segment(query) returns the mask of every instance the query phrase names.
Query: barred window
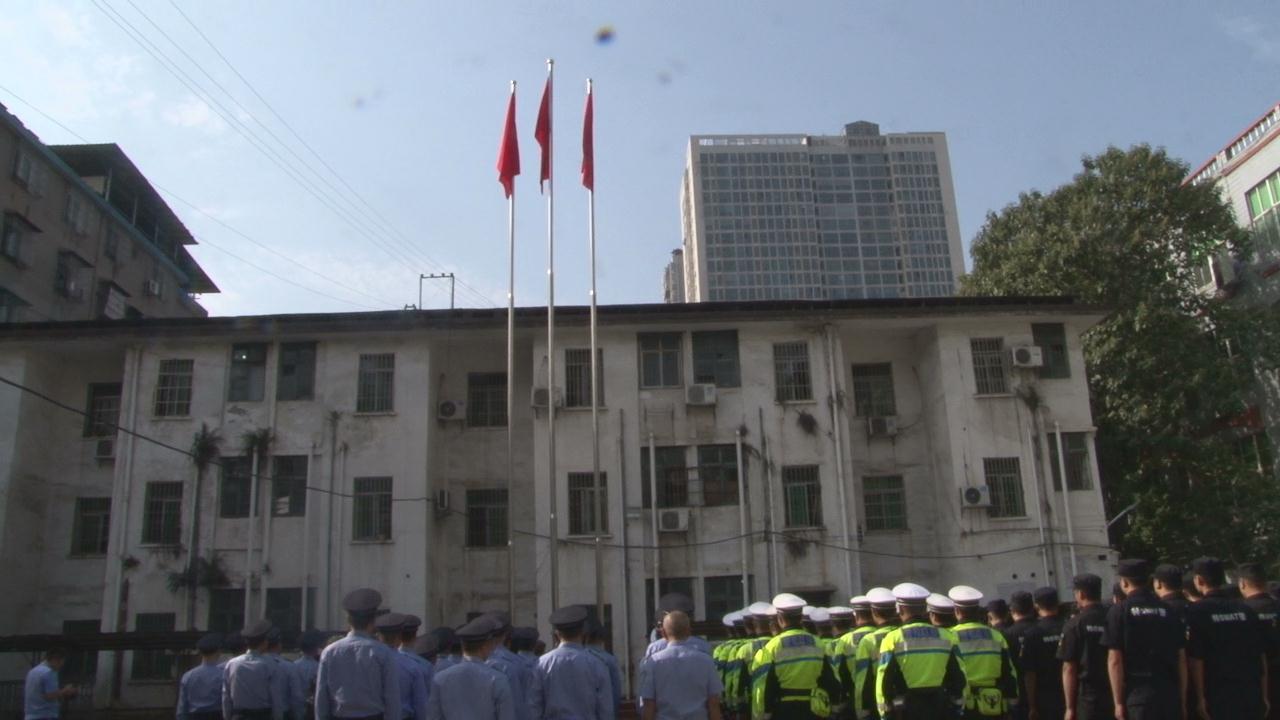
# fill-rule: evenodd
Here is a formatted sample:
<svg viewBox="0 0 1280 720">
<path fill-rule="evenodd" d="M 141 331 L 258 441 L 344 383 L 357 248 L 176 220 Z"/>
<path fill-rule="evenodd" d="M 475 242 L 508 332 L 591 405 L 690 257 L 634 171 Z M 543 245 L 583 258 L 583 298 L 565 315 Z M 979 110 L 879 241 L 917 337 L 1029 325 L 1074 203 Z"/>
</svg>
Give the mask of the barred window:
<svg viewBox="0 0 1280 720">
<path fill-rule="evenodd" d="M 242 629 L 245 625 L 244 614 L 244 590 L 240 588 L 211 588 L 209 592 L 208 631 L 226 634 Z"/>
<path fill-rule="evenodd" d="M 466 491 L 467 515 L 467 547 L 505 547 L 507 543 L 508 507 L 508 494 L 506 489 L 479 489 Z"/>
<path fill-rule="evenodd" d="M 658 583 L 659 596 L 664 596 L 673 593 L 678 593 L 690 598 L 694 597 L 694 585 L 697 578 L 691 577 L 661 577 Z M 645 578 L 646 617 L 655 617 L 657 609 L 654 605 L 653 578 Z"/>
<path fill-rule="evenodd" d="M 157 650 L 134 650 L 132 659 L 131 678 L 135 680 L 169 680 L 174 677 L 175 657 L 171 651 Z M 135 620 L 135 630 L 141 633 L 165 633 L 174 631 L 176 618 L 174 613 L 138 613 Z"/>
<path fill-rule="evenodd" d="M 784 497 L 786 527 L 791 528 L 823 527 L 821 492 L 818 465 L 782 467 L 782 486 Z"/>
<path fill-rule="evenodd" d="M 658 508 L 684 507 L 689 505 L 688 478 L 688 468 L 686 464 L 686 448 L 682 446 L 655 447 Z M 648 446 L 641 446 L 641 478 L 643 508 L 651 507 L 650 466 L 650 455 Z"/>
<path fill-rule="evenodd" d="M 144 514 L 141 544 L 176 545 L 180 542 L 181 520 L 181 509 L 183 493 L 183 486 L 181 482 L 149 482 L 146 486 L 144 506 Z"/>
<path fill-rule="evenodd" d="M 864 512 L 867 532 L 879 531 L 907 530 L 907 520 L 905 494 L 903 479 L 899 474 L 890 476 L 872 476 L 863 478 Z"/>
<path fill-rule="evenodd" d="M 272 476 L 271 480 L 272 496 L 272 514 L 277 517 L 304 516 L 306 511 L 306 489 L 308 477 L 308 458 L 305 454 L 291 456 L 275 456 L 272 460 Z"/>
<path fill-rule="evenodd" d="M 730 575 L 726 576 L 708 576 L 703 579 L 705 606 L 705 619 L 719 618 L 743 606 L 744 595 L 741 575 Z M 748 575 L 747 580 L 748 587 L 745 597 L 754 597 L 753 586 L 753 576 Z"/>
<path fill-rule="evenodd" d="M 740 386 L 740 376 L 738 334 L 736 330 L 724 330 L 720 331 L 692 332 L 692 343 L 694 378 L 694 383 L 710 383 L 722 388 L 734 388 Z"/>
<path fill-rule="evenodd" d="M 155 417 L 189 417 L 192 393 L 194 360 L 188 359 L 168 359 L 160 361 L 159 373 L 155 395 L 154 411 Z"/>
<path fill-rule="evenodd" d="M 1016 457 L 984 458 L 984 474 L 986 483 L 989 488 L 992 505 L 987 512 L 992 517 L 1024 517 L 1026 514 L 1020 470 L 1020 460 Z"/>
<path fill-rule="evenodd" d="M 250 511 L 252 480 L 252 463 L 250 458 L 243 456 L 222 457 L 220 463 L 219 518 L 248 518 Z"/>
<path fill-rule="evenodd" d="M 263 343 L 243 343 L 233 345 L 229 382 L 228 401 L 235 402 L 259 402 L 264 398 L 267 346 Z"/>
<path fill-rule="evenodd" d="M 811 400 L 813 396 L 808 350 L 808 344 L 804 342 L 775 343 L 773 347 L 776 393 L 776 397 L 779 402 Z"/>
<path fill-rule="evenodd" d="M 569 535 L 593 535 L 597 533 L 608 534 L 607 475 L 602 471 L 599 476 L 599 484 L 595 484 L 593 472 L 577 472 L 568 474 L 569 513 Z M 602 509 L 601 521 L 597 522 L 597 509 Z"/>
<path fill-rule="evenodd" d="M 897 414 L 892 372 L 892 366 L 889 362 L 875 364 L 857 364 L 852 366 L 852 370 L 855 414 L 862 417 L 883 416 L 892 416 Z"/>
<path fill-rule="evenodd" d="M 1087 432 L 1063 432 L 1062 441 L 1065 448 L 1065 460 L 1068 490 L 1074 491 L 1091 489 L 1092 485 L 1090 468 Z M 1059 459 L 1058 437 L 1055 433 L 1048 436 L 1049 457 L 1053 480 L 1054 489 L 1059 492 L 1062 488 L 1062 480 Z"/>
<path fill-rule="evenodd" d="M 392 477 L 366 477 L 354 479 L 353 508 L 353 541 L 386 541 L 391 539 L 392 501 Z"/>
<path fill-rule="evenodd" d="M 971 349 L 977 394 L 1002 394 L 1008 392 L 1008 380 L 1007 361 L 1002 338 L 972 338 Z"/>
<path fill-rule="evenodd" d="M 92 685 L 96 675 L 98 655 L 97 650 L 70 650 L 67 655 L 66 661 L 58 674 L 59 680 L 65 683 L 81 685 Z M 64 620 L 62 626 L 63 635 L 73 639 L 78 636 L 93 635 L 101 632 L 101 622 L 97 618 L 87 620 Z"/>
<path fill-rule="evenodd" d="M 507 377 L 505 372 L 468 373 L 468 392 L 466 412 L 466 419 L 468 427 L 504 427 L 508 424 L 507 411 Z"/>
<path fill-rule="evenodd" d="M 80 497 L 75 500 L 75 513 L 72 532 L 72 555 L 81 556 L 100 556 L 107 554 L 110 523 L 110 509 L 111 501 L 109 497 Z"/>
<path fill-rule="evenodd" d="M 1065 325 L 1061 323 L 1039 323 L 1031 325 L 1034 344 L 1042 349 L 1044 363 L 1039 372 L 1039 377 L 1043 379 L 1064 379 L 1070 377 L 1070 370 L 1066 340 Z"/>
<path fill-rule="evenodd" d="M 84 437 L 116 437 L 122 391 L 121 383 L 94 383 L 89 386 L 88 408 L 84 432 Z"/>
<path fill-rule="evenodd" d="M 708 506 L 733 505 L 739 503 L 737 454 L 735 445 L 728 444 L 698 446 L 697 451 L 697 477 L 702 489 L 702 504 Z"/>
<path fill-rule="evenodd" d="M 664 332 L 662 333 L 638 333 L 638 340 L 640 359 L 640 388 L 680 387 L 683 383 L 680 370 L 681 364 L 681 332 Z"/>
<path fill-rule="evenodd" d="M 590 407 L 591 378 L 590 349 L 565 349 L 565 407 Z M 597 370 L 599 377 L 603 380 L 603 350 L 598 348 L 597 361 Z M 604 406 L 603 382 L 601 382 L 596 401 L 599 406 Z"/>
<path fill-rule="evenodd" d="M 314 384 L 317 346 L 316 342 L 294 342 L 281 344 L 279 352 L 279 362 L 277 388 L 277 399 L 281 401 L 310 400 L 314 398 Z"/>
<path fill-rule="evenodd" d="M 383 354 L 362 354 L 359 359 L 359 371 L 357 395 L 356 412 L 363 413 L 390 412 L 394 410 L 393 392 L 394 388 L 395 356 L 392 352 Z"/>
<path fill-rule="evenodd" d="M 296 633 L 302 630 L 303 593 L 301 588 L 268 588 L 266 599 L 266 618 L 276 627 L 287 633 Z M 309 629 L 314 627 L 315 588 L 308 588 L 306 600 Z"/>
</svg>

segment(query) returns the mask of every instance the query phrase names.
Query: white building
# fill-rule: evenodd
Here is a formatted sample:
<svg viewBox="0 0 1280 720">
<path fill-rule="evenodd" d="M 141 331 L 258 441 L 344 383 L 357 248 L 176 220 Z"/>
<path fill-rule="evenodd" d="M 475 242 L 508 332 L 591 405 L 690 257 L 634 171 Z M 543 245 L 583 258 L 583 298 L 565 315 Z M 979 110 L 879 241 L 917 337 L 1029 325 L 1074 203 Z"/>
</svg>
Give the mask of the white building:
<svg viewBox="0 0 1280 720">
<path fill-rule="evenodd" d="M 681 189 L 684 284 L 687 301 L 936 297 L 954 295 L 964 262 L 947 141 L 944 132 L 881 133 L 877 124 L 861 121 L 846 125 L 843 136 L 813 136 L 801 134 L 751 135 L 698 135 L 690 138 Z"/>
<path fill-rule="evenodd" d="M 516 623 L 541 626 L 552 608 L 546 405 L 557 405 L 558 604 L 594 603 L 599 583 L 615 650 L 627 668 L 642 651 L 654 591 L 684 590 L 707 620 L 745 604 L 744 574 L 754 597 L 795 590 L 817 605 L 837 604 L 859 590 L 908 578 L 942 589 L 964 581 L 994 595 L 1050 583 L 1066 592 L 1073 570 L 1111 574 L 1080 335 L 1103 317 L 1100 310 L 1053 298 L 950 298 L 920 300 L 606 306 L 600 309 L 601 378 L 600 449 L 605 524 L 597 575 L 586 308 L 558 308 L 557 387 L 546 392 L 545 313 L 537 307 L 517 312 L 513 478 L 508 491 L 504 310 L 473 310 L 60 323 L 0 328 L 0 377 L 48 397 L 0 385 L 0 569 L 15 591 L 0 596 L 1 635 L 80 628 L 135 629 L 237 628 L 243 621 L 245 572 L 254 574 L 250 611 L 287 627 L 341 627 L 341 594 L 362 584 L 382 589 L 388 606 L 421 615 L 428 626 L 462 623 L 470 612 L 507 607 L 507 522 L 512 526 Z M 159 706 L 173 699 L 164 657 L 141 652 L 99 657 L 96 702 Z M 263 428 L 274 434 L 258 492 L 261 516 L 249 527 L 252 461 L 244 459 L 244 435 Z M 199 477 L 188 451 L 203 425 L 220 435 L 220 458 Z M 193 548 L 219 567 L 190 587 L 173 587 Z M 1062 429 L 1067 492 L 1062 487 L 1054 441 Z M 121 389 L 110 401 L 98 390 L 104 384 Z M 121 433 L 103 426 L 118 416 Z"/>
</svg>

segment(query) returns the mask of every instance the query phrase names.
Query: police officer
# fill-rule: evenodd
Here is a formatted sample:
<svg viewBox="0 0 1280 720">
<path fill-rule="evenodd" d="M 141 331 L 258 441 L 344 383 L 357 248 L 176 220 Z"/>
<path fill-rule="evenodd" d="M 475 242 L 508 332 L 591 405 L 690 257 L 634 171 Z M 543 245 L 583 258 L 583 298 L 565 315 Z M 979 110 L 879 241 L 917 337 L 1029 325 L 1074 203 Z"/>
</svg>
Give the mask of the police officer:
<svg viewBox="0 0 1280 720">
<path fill-rule="evenodd" d="M 1157 566 L 1153 573 L 1153 584 L 1157 597 L 1173 610 L 1178 618 L 1185 623 L 1186 610 L 1188 603 L 1183 591 L 1184 585 L 1184 570 L 1176 565 L 1165 563 Z"/>
<path fill-rule="evenodd" d="M 726 684 L 725 699 L 745 717 L 751 717 L 752 693 L 752 684 L 751 671 L 755 656 L 774 634 L 774 620 L 777 612 L 771 604 L 758 600 L 747 607 L 746 612 L 744 629 L 750 629 L 750 637 L 745 640 L 729 661 L 729 680 Z"/>
<path fill-rule="evenodd" d="M 1065 714 L 1065 703 L 1062 679 L 1062 662 L 1057 656 L 1062 637 L 1064 622 L 1059 613 L 1059 598 L 1057 590 L 1052 587 L 1040 587 L 1033 594 L 1033 601 L 1040 618 L 1023 637 L 1022 660 L 1021 665 L 1026 676 L 1026 696 L 1028 719 L 1033 720 L 1057 720 Z"/>
<path fill-rule="evenodd" d="M 775 597 L 772 602 L 780 632 L 766 643 L 756 654 L 751 667 L 753 716 L 765 716 L 780 720 L 830 716 L 832 697 L 838 696 L 839 688 L 833 671 L 819 639 L 802 628 L 804 600 L 794 594 L 784 593 Z"/>
<path fill-rule="evenodd" d="M 299 713 L 299 717 L 308 720 L 314 717 L 314 708 L 315 686 L 318 670 L 320 652 L 324 649 L 325 636 L 317 630 L 308 630 L 303 633 L 299 641 L 300 657 L 294 661 L 295 673 L 303 693 L 301 706 L 297 705 L 298 699 L 294 698 L 295 712 Z"/>
<path fill-rule="evenodd" d="M 848 633 L 852 628 L 854 620 L 854 611 L 852 607 L 846 606 L 835 606 L 828 608 L 832 624 L 831 633 L 833 638 L 838 639 Z"/>
<path fill-rule="evenodd" d="M 392 652 L 398 673 L 399 691 L 399 718 L 406 720 L 425 720 L 427 699 L 427 692 L 423 677 L 416 663 L 407 655 L 400 652 L 401 637 L 404 623 L 404 614 L 390 612 L 377 617 L 375 624 L 378 637 Z"/>
<path fill-rule="evenodd" d="M 1008 603 L 1002 598 L 996 598 L 988 602 L 986 609 L 988 622 L 989 626 L 1002 632 L 1012 624 L 1012 620 Z"/>
<path fill-rule="evenodd" d="M 644 700 L 642 720 L 701 720 L 720 717 L 720 699 L 723 692 L 723 686 L 713 660 L 704 653 L 684 646 L 690 634 L 690 619 L 684 612 L 674 611 L 664 617 L 664 637 L 668 639 L 667 647 L 644 660 L 639 669 L 639 697 Z"/>
<path fill-rule="evenodd" d="M 667 612 L 680 611 L 691 617 L 694 615 L 694 604 L 692 599 L 681 593 L 669 593 L 659 598 L 656 626 L 655 630 L 659 636 L 646 647 L 645 658 L 666 647 L 666 642 L 662 635 L 662 622 Z M 711 652 L 710 644 L 703 638 L 696 636 L 691 636 L 686 642 L 689 647 L 704 652 L 710 656 Z"/>
<path fill-rule="evenodd" d="M 1013 619 L 1009 626 L 1002 629 L 1015 662 L 1019 685 L 1019 697 L 1023 700 L 1012 708 L 1013 720 L 1026 720 L 1028 716 L 1028 708 L 1025 669 L 1022 664 L 1022 652 L 1025 636 L 1035 624 L 1036 618 L 1032 593 L 1024 591 L 1017 591 L 1011 594 L 1009 601 L 1010 615 Z"/>
<path fill-rule="evenodd" d="M 534 717 L 540 720 L 611 720 L 614 716 L 610 681 L 604 665 L 583 647 L 585 624 L 589 615 L 587 610 L 580 606 L 569 606 L 553 611 L 548 619 L 560 641 L 557 647 L 539 658 L 529 702 Z"/>
<path fill-rule="evenodd" d="M 1187 609 L 1188 635 L 1187 654 L 1201 717 L 1248 720 L 1260 720 L 1268 714 L 1268 693 L 1265 631 L 1254 610 L 1242 601 L 1234 598 L 1226 586 L 1225 568 L 1221 560 L 1206 557 L 1196 560 L 1192 566 L 1195 584 L 1205 597 Z"/>
<path fill-rule="evenodd" d="M 1186 716 L 1185 695 L 1186 672 L 1185 632 L 1174 612 L 1155 595 L 1151 588 L 1150 568 L 1145 560 L 1127 559 L 1120 562 L 1117 571 L 1121 588 L 1126 596 L 1123 602 L 1112 606 L 1108 613 L 1103 643 L 1108 649 L 1108 668 L 1116 720 L 1164 720 Z"/>
<path fill-rule="evenodd" d="M 513 629 L 511 636 L 511 649 L 526 665 L 531 673 L 536 668 L 538 659 L 534 649 L 538 641 L 538 632 L 536 628 L 530 627 L 518 627 Z"/>
<path fill-rule="evenodd" d="M 373 637 L 377 612 L 383 598 L 376 590 L 363 588 L 350 592 L 342 601 L 350 630 L 347 635 L 326 647 L 321 656 L 318 670 L 315 706 L 317 720 L 340 718 L 347 720 L 363 719 L 396 720 L 401 711 L 401 697 L 398 667 L 394 652 Z"/>
<path fill-rule="evenodd" d="M 1246 563 L 1237 568 L 1236 573 L 1237 583 L 1246 604 L 1253 609 L 1265 630 L 1268 658 L 1268 695 L 1269 703 L 1272 708 L 1280 708 L 1280 603 L 1267 590 L 1266 574 L 1260 563 Z"/>
<path fill-rule="evenodd" d="M 712 657 L 723 688 L 721 699 L 722 709 L 727 715 L 735 715 L 739 709 L 733 702 L 734 698 L 727 691 L 739 667 L 732 663 L 732 659 L 745 641 L 745 618 L 742 611 L 734 611 L 723 616 L 722 623 L 726 627 L 727 639 L 713 648 Z"/>
<path fill-rule="evenodd" d="M 283 635 L 279 627 L 272 627 L 267 636 L 266 657 L 276 663 L 278 667 L 277 681 L 281 686 L 281 690 L 286 703 L 286 717 L 292 720 L 302 720 L 301 714 L 294 714 L 302 698 L 301 679 L 295 671 L 295 666 L 280 655 L 283 649 Z"/>
<path fill-rule="evenodd" d="M 852 613 L 853 626 L 837 638 L 832 660 L 837 679 L 841 687 L 840 706 L 839 710 L 842 717 L 851 718 L 855 716 L 856 708 L 855 664 L 858 645 L 862 638 L 874 631 L 875 627 L 871 614 L 871 605 L 864 594 L 850 598 L 850 609 Z"/>
<path fill-rule="evenodd" d="M 932 720 L 961 714 L 965 704 L 967 682 L 957 645 L 949 633 L 930 624 L 925 616 L 927 600 L 930 594 L 924 587 L 910 583 L 901 583 L 893 589 L 901 625 L 885 635 L 880 648 L 880 670 L 877 676 L 876 693 L 877 707 L 881 717 L 899 720 Z"/>
<path fill-rule="evenodd" d="M 590 610 L 586 628 L 585 639 L 585 649 L 605 666 L 610 681 L 611 694 L 615 715 L 620 711 L 622 692 L 622 682 L 619 664 L 616 657 L 605 648 L 606 627 L 590 615 Z"/>
<path fill-rule="evenodd" d="M 507 678 L 502 672 L 485 663 L 498 643 L 494 638 L 500 622 L 490 615 L 482 615 L 457 630 L 456 635 L 461 644 L 462 660 L 435 675 L 428 705 L 427 717 L 431 720 L 453 720 L 458 717 L 470 720 L 515 720 L 514 701 Z"/>
<path fill-rule="evenodd" d="M 281 683 L 281 676 L 284 671 L 278 662 L 267 656 L 267 635 L 273 628 L 268 620 L 260 620 L 243 629 L 241 634 L 250 651 L 228 661 L 224 669 L 222 700 L 223 716 L 229 720 L 282 720 L 287 710 L 287 682 Z"/>
<path fill-rule="evenodd" d="M 201 663 L 184 674 L 180 681 L 177 709 L 176 713 L 178 720 L 222 720 L 222 697 L 223 671 L 219 664 L 222 637 L 216 634 L 207 634 L 198 640 L 196 647 L 201 657 Z"/>
<path fill-rule="evenodd" d="M 461 656 L 457 652 L 457 640 L 455 632 L 452 628 L 442 626 L 435 629 L 431 632 L 437 637 L 438 654 L 434 666 L 434 673 L 439 673 L 461 660 Z"/>
<path fill-rule="evenodd" d="M 926 605 L 930 621 L 935 627 L 950 629 L 956 625 L 955 604 L 948 596 L 937 593 L 931 593 L 926 601 Z"/>
<path fill-rule="evenodd" d="M 880 718 L 879 712 L 875 697 L 878 677 L 881 666 L 880 661 L 880 650 L 882 641 L 890 632 L 898 627 L 899 621 L 895 596 L 888 588 L 876 587 L 868 591 L 867 596 L 876 628 L 862 638 L 858 645 L 855 657 L 855 691 L 853 708 L 859 717 Z"/>
<path fill-rule="evenodd" d="M 67 651 L 59 647 L 52 647 L 45 652 L 43 661 L 29 670 L 24 680 L 23 699 L 23 720 L 55 720 L 60 717 L 62 700 L 72 698 L 78 693 L 74 685 L 68 685 L 60 688 L 58 674 L 64 666 L 67 656 Z"/>
<path fill-rule="evenodd" d="M 411 659 L 422 678 L 424 686 L 429 696 L 434 670 L 432 663 L 416 651 L 418 636 L 418 630 L 421 626 L 422 622 L 418 616 L 411 614 L 404 614 L 404 620 L 399 651 Z"/>
<path fill-rule="evenodd" d="M 1102 580 L 1095 574 L 1081 574 L 1073 578 L 1073 593 L 1078 612 L 1065 625 L 1057 656 L 1063 663 L 1063 693 L 1066 706 L 1065 720 L 1114 720 L 1114 709 L 1107 667 L 1107 649 L 1101 645 L 1106 622 L 1107 608 L 1101 604 Z"/>
<path fill-rule="evenodd" d="M 964 714 L 965 719 L 994 718 L 1007 718 L 1008 708 L 1018 701 L 1016 672 L 1014 662 L 1003 634 L 984 623 L 988 611 L 982 606 L 983 593 L 969 586 L 954 586 L 947 594 L 954 604 L 958 623 L 952 629 L 956 638 L 961 661 L 969 685 Z"/>
<path fill-rule="evenodd" d="M 507 678 L 514 705 L 515 720 L 528 720 L 530 713 L 528 702 L 528 686 L 531 681 L 532 670 L 506 646 L 512 628 L 509 615 L 501 610 L 488 613 L 493 627 L 492 648 L 484 663 L 500 672 Z"/>
</svg>

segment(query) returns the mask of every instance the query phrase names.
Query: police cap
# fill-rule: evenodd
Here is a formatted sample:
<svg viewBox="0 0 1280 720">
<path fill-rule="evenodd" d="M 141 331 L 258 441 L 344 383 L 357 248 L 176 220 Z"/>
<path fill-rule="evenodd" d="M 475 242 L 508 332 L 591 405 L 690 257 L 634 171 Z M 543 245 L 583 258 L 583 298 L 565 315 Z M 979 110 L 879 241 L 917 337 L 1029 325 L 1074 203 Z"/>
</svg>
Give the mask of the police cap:
<svg viewBox="0 0 1280 720">
<path fill-rule="evenodd" d="M 665 614 L 676 611 L 680 611 L 692 616 L 694 612 L 694 604 L 692 599 L 688 596 L 682 593 L 669 593 L 659 598 L 658 607 L 659 614 Z"/>
<path fill-rule="evenodd" d="M 948 593 L 948 598 L 953 602 L 956 607 L 969 608 L 974 608 L 979 607 L 984 597 L 982 593 L 973 587 L 964 585 L 959 585 L 950 589 Z"/>
<path fill-rule="evenodd" d="M 762 619 L 766 619 L 776 615 L 776 610 L 772 604 L 764 602 L 753 602 L 747 609 L 750 615 L 755 618 Z"/>
<path fill-rule="evenodd" d="M 378 617 L 375 623 L 377 631 L 387 634 L 395 633 L 398 634 L 403 629 L 405 616 L 402 614 L 394 612 L 390 612 Z"/>
<path fill-rule="evenodd" d="M 1119 561 L 1117 569 L 1117 576 L 1122 578 L 1139 581 L 1144 581 L 1148 579 L 1151 573 L 1149 565 L 1145 560 L 1139 559 L 1123 559 Z"/>
<path fill-rule="evenodd" d="M 802 617 L 807 621 L 812 621 L 812 615 L 815 609 L 814 607 L 809 605 L 802 606 L 801 613 Z"/>
<path fill-rule="evenodd" d="M 373 616 L 377 611 L 379 606 L 382 602 L 382 596 L 378 591 L 368 588 L 360 588 L 349 593 L 344 597 L 342 605 L 345 611 L 350 614 L 360 616 Z"/>
<path fill-rule="evenodd" d="M 517 627 L 512 630 L 512 637 L 513 641 L 526 642 L 531 648 L 538 640 L 539 634 L 536 628 L 532 627 Z"/>
<path fill-rule="evenodd" d="M 834 607 L 828 608 L 832 620 L 846 620 L 852 618 L 855 610 L 851 607 L 843 606 L 836 606 Z"/>
<path fill-rule="evenodd" d="M 447 652 L 456 639 L 455 631 L 451 628 L 446 626 L 442 626 L 434 629 L 430 632 L 438 639 L 438 647 L 440 652 Z"/>
<path fill-rule="evenodd" d="M 806 604 L 803 598 L 790 593 L 783 593 L 774 597 L 771 604 L 778 614 L 787 615 L 800 615 Z"/>
<path fill-rule="evenodd" d="M 223 649 L 227 652 L 234 654 L 240 654 L 244 652 L 246 648 L 246 643 L 241 632 L 238 630 L 225 635 Z"/>
<path fill-rule="evenodd" d="M 307 630 L 301 636 L 299 640 L 299 647 L 302 651 L 307 652 L 319 649 L 324 643 L 325 639 L 325 635 L 321 632 L 317 630 Z"/>
<path fill-rule="evenodd" d="M 464 625 L 456 631 L 456 636 L 461 642 L 468 643 L 482 642 L 491 638 L 498 629 L 498 621 L 491 615 L 486 614 L 478 617 Z"/>
<path fill-rule="evenodd" d="M 1033 594 L 1033 602 L 1038 606 L 1048 608 L 1056 608 L 1059 604 L 1059 595 L 1057 589 L 1049 586 L 1044 586 L 1035 590 Z"/>
<path fill-rule="evenodd" d="M 282 643 L 283 639 L 283 634 L 280 628 L 273 626 L 267 633 L 266 638 L 269 645 L 278 645 Z"/>
<path fill-rule="evenodd" d="M 859 595 L 850 598 L 850 604 L 852 609 L 856 612 L 863 612 L 871 610 L 871 603 L 867 595 Z"/>
<path fill-rule="evenodd" d="M 812 609 L 810 616 L 811 621 L 817 624 L 829 624 L 831 620 L 831 616 L 829 611 L 827 608 L 817 607 Z"/>
<path fill-rule="evenodd" d="M 586 608 L 576 605 L 562 607 L 552 612 L 548 619 L 549 623 L 557 630 L 571 630 L 582 627 L 585 623 L 589 615 Z M 669 608 L 666 612 L 672 612 Z"/>
<path fill-rule="evenodd" d="M 265 639 L 273 627 L 269 620 L 261 619 L 243 628 L 241 632 L 242 637 L 248 642 L 252 644 Z"/>
<path fill-rule="evenodd" d="M 894 609 L 896 602 L 895 596 L 892 591 L 883 587 L 875 587 L 868 591 L 867 596 L 869 605 L 873 608 L 884 609 Z"/>
<path fill-rule="evenodd" d="M 1096 599 L 1101 597 L 1102 579 L 1098 575 L 1090 573 L 1082 573 L 1074 577 L 1072 583 L 1073 589 L 1083 593 L 1089 598 Z"/>
<path fill-rule="evenodd" d="M 427 633 L 415 639 L 412 651 L 419 656 L 425 657 L 436 653 L 439 648 L 439 644 L 437 636 L 431 633 Z"/>
<path fill-rule="evenodd" d="M 221 635 L 214 633 L 210 633 L 201 637 L 196 644 L 196 649 L 203 654 L 210 654 L 219 652 L 222 646 L 223 639 Z"/>
<path fill-rule="evenodd" d="M 931 593 L 927 598 L 926 603 L 929 611 L 938 614 L 954 614 L 955 610 L 955 604 L 948 596 L 937 593 Z"/>
<path fill-rule="evenodd" d="M 511 621 L 510 616 L 507 612 L 500 610 L 496 610 L 486 613 L 495 623 L 495 633 L 502 633 L 511 629 Z"/>
<path fill-rule="evenodd" d="M 1183 586 L 1183 569 L 1175 565 L 1166 563 L 1158 565 L 1153 572 L 1153 577 L 1171 590 L 1181 590 Z"/>
<path fill-rule="evenodd" d="M 906 606 L 925 606 L 930 594 L 928 590 L 922 586 L 914 583 L 900 583 L 893 588 L 892 592 L 898 604 Z"/>
<path fill-rule="evenodd" d="M 418 628 L 422 625 L 422 621 L 418 616 L 411 614 L 404 614 L 403 631 L 409 632 L 410 631 L 416 632 Z"/>
<path fill-rule="evenodd" d="M 738 610 L 724 615 L 721 622 L 727 627 L 731 627 L 742 622 L 742 614 Z"/>
</svg>

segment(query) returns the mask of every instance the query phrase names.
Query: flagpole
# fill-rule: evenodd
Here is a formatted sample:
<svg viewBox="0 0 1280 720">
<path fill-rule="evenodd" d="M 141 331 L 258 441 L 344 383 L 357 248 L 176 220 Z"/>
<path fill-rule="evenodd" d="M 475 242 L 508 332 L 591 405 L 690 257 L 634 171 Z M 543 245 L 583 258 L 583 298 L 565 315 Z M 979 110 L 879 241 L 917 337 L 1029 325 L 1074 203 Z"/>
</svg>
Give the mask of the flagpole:
<svg viewBox="0 0 1280 720">
<path fill-rule="evenodd" d="M 598 403 L 599 393 L 597 323 L 596 244 L 594 182 L 588 189 L 589 253 L 590 273 L 590 334 L 591 402 L 593 477 L 596 527 L 595 558 L 597 619 L 603 623 L 604 617 L 603 539 L 605 526 L 604 515 L 605 507 L 600 478 L 600 460 Z M 592 79 L 587 79 L 586 84 L 588 99 L 592 93 Z"/>
<path fill-rule="evenodd" d="M 550 539 L 549 569 L 550 573 L 550 594 L 552 611 L 559 607 L 558 551 L 559 537 L 557 510 L 557 479 L 555 422 L 556 404 L 554 395 L 555 383 L 555 349 L 554 312 L 555 304 L 554 279 L 554 179 L 548 171 L 547 185 L 548 287 L 547 322 L 548 420 L 548 464 Z M 548 127 L 553 129 L 551 109 L 554 61 L 549 57 L 546 62 L 547 67 Z M 552 143 L 549 136 L 545 151 L 549 170 L 552 165 Z"/>
<path fill-rule="evenodd" d="M 507 490 L 508 513 L 507 536 L 508 613 L 511 618 L 515 619 L 515 593 L 514 536 L 510 509 L 514 500 L 513 486 L 514 474 L 514 319 L 515 303 L 514 299 L 515 227 L 515 196 L 514 191 L 508 196 L 509 236 L 509 276 L 507 330 L 507 356 L 506 360 L 507 380 Z M 510 85 L 513 98 L 516 91 L 516 81 L 512 80 Z"/>
</svg>

